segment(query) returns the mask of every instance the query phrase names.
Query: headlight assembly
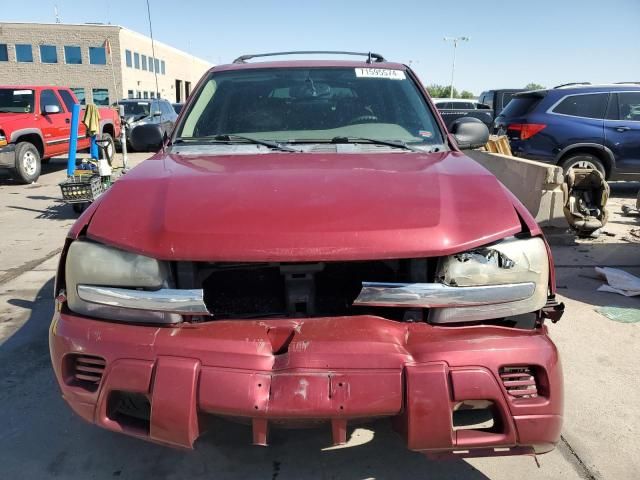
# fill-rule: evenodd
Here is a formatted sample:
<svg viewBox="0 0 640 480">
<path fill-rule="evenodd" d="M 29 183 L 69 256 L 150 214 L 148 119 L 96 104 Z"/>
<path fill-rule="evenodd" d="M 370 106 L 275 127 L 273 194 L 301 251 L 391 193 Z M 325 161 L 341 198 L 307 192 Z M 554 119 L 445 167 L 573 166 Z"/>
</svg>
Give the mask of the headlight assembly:
<svg viewBox="0 0 640 480">
<path fill-rule="evenodd" d="M 145 310 L 142 303 L 138 309 L 134 306 L 123 306 L 129 295 L 125 292 L 138 291 L 154 291 L 168 286 L 169 269 L 167 264 L 152 258 L 120 250 L 116 248 L 84 240 L 77 240 L 70 245 L 66 258 L 65 272 L 66 294 L 69 309 L 77 313 L 110 320 L 150 323 L 177 323 L 182 320 L 181 316 L 173 312 Z M 103 301 L 99 297 L 88 295 L 87 291 L 102 290 L 106 292 L 116 292 L 116 296 Z"/>
<path fill-rule="evenodd" d="M 534 288 L 530 296 L 518 300 L 471 306 L 457 306 L 446 308 L 433 308 L 429 315 L 429 321 L 435 323 L 461 322 L 501 318 L 537 311 L 545 306 L 547 299 L 549 275 L 549 261 L 546 247 L 541 237 L 525 239 L 510 238 L 488 247 L 446 257 L 440 263 L 436 277 L 444 285 L 459 287 L 467 287 L 532 284 Z"/>
<path fill-rule="evenodd" d="M 537 311 L 546 304 L 549 274 L 549 262 L 544 241 L 540 238 L 521 239 L 509 238 L 493 245 L 446 257 L 440 260 L 434 283 L 385 283 L 363 282 L 363 287 L 353 305 L 416 308 L 429 308 L 429 323 L 456 323 L 507 317 Z"/>
</svg>

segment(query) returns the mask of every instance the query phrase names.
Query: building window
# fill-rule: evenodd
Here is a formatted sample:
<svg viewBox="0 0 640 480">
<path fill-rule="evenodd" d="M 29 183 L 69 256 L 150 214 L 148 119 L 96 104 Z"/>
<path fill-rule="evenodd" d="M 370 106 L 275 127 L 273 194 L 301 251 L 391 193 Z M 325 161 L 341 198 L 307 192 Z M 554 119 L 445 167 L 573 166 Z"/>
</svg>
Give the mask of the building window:
<svg viewBox="0 0 640 480">
<path fill-rule="evenodd" d="M 65 62 L 67 64 L 82 64 L 82 60 L 81 49 L 79 46 L 64 46 Z"/>
<path fill-rule="evenodd" d="M 82 87 L 71 87 L 70 89 L 74 94 L 78 100 L 78 101 L 81 105 L 85 105 L 86 103 L 85 89 Z"/>
<path fill-rule="evenodd" d="M 154 59 L 151 57 L 149 57 L 148 60 L 148 68 L 149 72 L 154 72 Z"/>
<path fill-rule="evenodd" d="M 125 52 L 126 66 L 130 68 L 132 67 L 132 54 L 130 50 L 125 50 Z"/>
<path fill-rule="evenodd" d="M 93 103 L 97 105 L 104 106 L 109 106 L 109 98 L 108 89 L 94 88 L 93 90 L 92 88 Z"/>
<path fill-rule="evenodd" d="M 106 65 L 106 52 L 104 47 L 89 47 L 89 56 L 90 64 L 99 65 Z"/>
<path fill-rule="evenodd" d="M 141 99 L 139 98 L 143 98 L 142 97 L 141 91 L 137 91 L 136 94 L 136 98 Z"/>
<path fill-rule="evenodd" d="M 150 98 L 153 98 L 151 99 L 155 98 L 155 92 L 151 91 L 153 92 L 150 92 Z"/>
<path fill-rule="evenodd" d="M 51 64 L 58 63 L 57 55 L 56 46 L 52 45 L 40 45 L 40 58 L 42 63 L 46 63 Z"/>
<path fill-rule="evenodd" d="M 139 53 L 134 53 L 134 68 L 136 69 L 140 69 L 140 57 Z"/>
<path fill-rule="evenodd" d="M 141 57 L 142 61 L 142 70 L 146 71 L 147 69 L 147 59 L 146 55 L 142 55 Z"/>
<path fill-rule="evenodd" d="M 155 71 L 158 73 L 160 73 L 160 62 L 158 58 L 154 59 Z"/>
<path fill-rule="evenodd" d="M 33 62 L 32 46 L 29 44 L 15 44 L 16 54 L 16 59 L 18 62 L 31 63 Z"/>
<path fill-rule="evenodd" d="M 8 61 L 8 54 L 7 45 L 5 44 L 0 44 L 0 61 Z"/>
<path fill-rule="evenodd" d="M 131 99 L 134 98 L 134 92 L 133 90 L 128 90 L 127 97 L 127 98 Z"/>
<path fill-rule="evenodd" d="M 165 62 L 166 61 L 162 60 L 160 65 L 161 67 L 161 74 L 164 75 L 165 75 Z"/>
<path fill-rule="evenodd" d="M 148 96 L 148 92 L 146 91 L 143 92 L 143 97 L 144 99 L 148 99 L 149 98 Z"/>
</svg>

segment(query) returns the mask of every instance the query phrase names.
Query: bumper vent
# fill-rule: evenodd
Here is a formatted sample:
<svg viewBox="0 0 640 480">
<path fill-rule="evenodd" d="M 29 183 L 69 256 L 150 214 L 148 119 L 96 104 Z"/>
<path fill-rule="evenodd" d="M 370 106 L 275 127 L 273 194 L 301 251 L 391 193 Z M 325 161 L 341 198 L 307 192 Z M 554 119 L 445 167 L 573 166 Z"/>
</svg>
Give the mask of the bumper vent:
<svg viewBox="0 0 640 480">
<path fill-rule="evenodd" d="M 536 398 L 538 395 L 538 389 L 532 367 L 505 367 L 500 370 L 501 380 L 509 395 L 516 398 Z"/>
<path fill-rule="evenodd" d="M 93 391 L 97 390 L 103 375 L 106 363 L 104 359 L 100 357 L 84 355 L 76 355 L 71 359 L 70 372 L 72 378 L 72 382 L 77 385 Z"/>
</svg>

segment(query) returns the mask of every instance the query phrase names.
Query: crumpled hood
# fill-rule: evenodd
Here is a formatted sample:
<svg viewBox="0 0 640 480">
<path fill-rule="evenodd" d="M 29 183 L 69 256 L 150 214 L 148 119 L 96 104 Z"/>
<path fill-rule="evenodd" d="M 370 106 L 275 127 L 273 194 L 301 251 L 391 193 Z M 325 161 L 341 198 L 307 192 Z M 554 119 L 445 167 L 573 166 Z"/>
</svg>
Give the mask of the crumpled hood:
<svg viewBox="0 0 640 480">
<path fill-rule="evenodd" d="M 521 225 L 510 197 L 495 177 L 468 157 L 456 152 L 429 154 L 399 153 L 346 154 L 274 153 L 252 155 L 193 155 L 159 154 L 141 164 L 117 182 L 104 196 L 91 220 L 87 233 L 90 238 L 135 252 L 166 260 L 223 261 L 304 261 L 403 258 L 451 254 L 491 242 L 519 232 Z"/>
</svg>

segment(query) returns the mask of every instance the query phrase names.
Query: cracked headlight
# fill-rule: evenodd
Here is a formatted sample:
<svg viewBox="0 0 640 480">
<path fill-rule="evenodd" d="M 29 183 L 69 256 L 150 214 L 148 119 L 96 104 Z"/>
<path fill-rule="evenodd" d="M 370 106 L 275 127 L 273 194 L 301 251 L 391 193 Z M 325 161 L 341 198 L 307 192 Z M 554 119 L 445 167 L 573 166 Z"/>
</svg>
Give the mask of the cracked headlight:
<svg viewBox="0 0 640 480">
<path fill-rule="evenodd" d="M 441 260 L 437 270 L 436 280 L 446 285 L 454 287 L 466 287 L 533 283 L 535 287 L 531 296 L 516 301 L 486 305 L 462 306 L 439 308 L 431 308 L 428 320 L 433 323 L 453 323 L 502 318 L 533 312 L 543 308 L 547 301 L 549 274 L 549 261 L 546 247 L 542 238 L 536 237 L 527 239 L 509 238 L 493 245 L 446 257 Z"/>
<path fill-rule="evenodd" d="M 176 323 L 181 321 L 181 316 L 173 313 L 126 309 L 121 307 L 90 302 L 82 299 L 78 293 L 78 287 L 83 285 L 117 287 L 133 289 L 155 290 L 168 286 L 169 269 L 167 264 L 152 258 L 128 252 L 112 247 L 84 240 L 75 240 L 70 246 L 66 256 L 65 273 L 66 296 L 69 309 L 76 313 L 111 320 L 141 323 Z"/>
</svg>

